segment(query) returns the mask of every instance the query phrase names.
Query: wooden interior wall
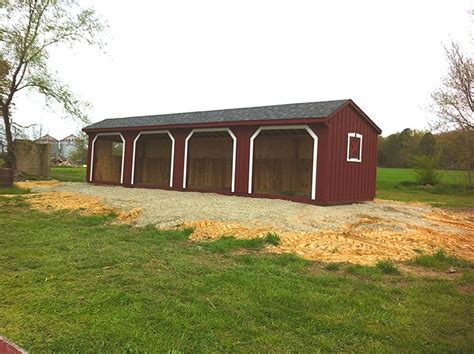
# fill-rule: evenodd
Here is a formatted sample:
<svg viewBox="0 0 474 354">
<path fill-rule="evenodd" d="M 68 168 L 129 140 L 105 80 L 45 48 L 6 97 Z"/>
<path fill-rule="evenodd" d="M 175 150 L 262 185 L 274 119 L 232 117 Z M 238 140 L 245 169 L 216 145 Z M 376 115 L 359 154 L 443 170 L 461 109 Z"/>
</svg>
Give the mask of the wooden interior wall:
<svg viewBox="0 0 474 354">
<path fill-rule="evenodd" d="M 137 142 L 136 149 L 135 164 L 135 183 L 140 184 L 147 184 L 159 186 L 164 186 L 168 187 L 170 182 L 171 155 L 172 151 L 172 143 L 170 137 L 166 134 L 151 134 L 149 135 L 142 135 Z"/>
<path fill-rule="evenodd" d="M 187 185 L 192 188 L 198 188 L 221 189 L 230 190 L 232 178 L 232 161 L 233 141 L 226 131 L 217 133 L 195 133 L 189 141 L 188 150 Z"/>
<path fill-rule="evenodd" d="M 121 177 L 122 153 L 123 143 L 119 135 L 115 136 L 99 136 L 95 142 L 94 150 L 93 182 L 120 183 Z M 114 143 L 118 144 L 115 150 L 113 148 Z"/>
<path fill-rule="evenodd" d="M 288 131 L 283 130 L 279 131 L 262 131 L 255 140 L 254 145 L 253 188 L 254 193 L 307 196 L 311 196 L 312 166 L 313 144 L 313 139 L 306 131 L 300 130 Z"/>
</svg>

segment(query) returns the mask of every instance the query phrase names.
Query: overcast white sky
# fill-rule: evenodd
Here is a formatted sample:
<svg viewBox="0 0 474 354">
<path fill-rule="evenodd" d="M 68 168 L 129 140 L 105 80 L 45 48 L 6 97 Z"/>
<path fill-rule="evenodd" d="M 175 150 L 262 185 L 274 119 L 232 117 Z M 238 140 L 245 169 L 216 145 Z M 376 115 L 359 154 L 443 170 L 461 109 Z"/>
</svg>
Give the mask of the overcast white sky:
<svg viewBox="0 0 474 354">
<path fill-rule="evenodd" d="M 447 68 L 443 46 L 451 39 L 459 40 L 468 50 L 472 50 L 472 23 L 467 11 L 474 8 L 473 0 L 333 1 L 223 0 L 163 1 L 141 0 L 128 1 L 106 0 L 79 0 L 83 6 L 93 6 L 109 26 L 105 37 L 108 43 L 105 54 L 98 49 L 83 47 L 72 49 L 61 48 L 51 52 L 51 66 L 66 83 L 83 99 L 91 103 L 90 118 L 92 122 L 113 117 L 169 113 L 351 98 L 382 128 L 385 135 L 410 127 L 420 129 L 426 128 L 430 114 L 426 107 L 430 102 L 430 93 L 439 83 Z M 43 123 L 43 132 L 61 138 L 80 129 L 82 125 L 64 117 L 61 111 L 46 111 L 37 95 L 19 97 L 14 118 L 23 123 Z"/>
</svg>

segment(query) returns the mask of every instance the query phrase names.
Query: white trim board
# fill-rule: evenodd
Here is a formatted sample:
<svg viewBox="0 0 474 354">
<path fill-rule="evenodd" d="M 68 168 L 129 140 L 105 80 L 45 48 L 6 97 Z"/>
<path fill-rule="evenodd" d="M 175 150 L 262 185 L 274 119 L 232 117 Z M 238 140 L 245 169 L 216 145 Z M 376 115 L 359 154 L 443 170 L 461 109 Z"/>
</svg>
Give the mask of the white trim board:
<svg viewBox="0 0 474 354">
<path fill-rule="evenodd" d="M 348 133 L 347 142 L 347 154 L 346 158 L 347 162 L 362 162 L 362 148 L 363 138 L 362 134 L 357 133 L 353 132 L 349 132 L 351 133 Z M 359 150 L 359 158 L 350 158 L 350 138 L 356 138 L 360 139 Z"/>
<path fill-rule="evenodd" d="M 133 143 L 132 166 L 131 181 L 131 185 L 134 185 L 135 179 L 135 175 L 136 153 L 136 146 L 139 139 L 142 135 L 161 134 L 167 134 L 171 140 L 172 146 L 171 152 L 170 173 L 170 177 L 169 175 L 170 180 L 169 184 L 170 188 L 173 187 L 174 164 L 175 144 L 175 139 L 169 130 L 157 130 L 153 131 L 140 131 L 135 138 Z"/>
<path fill-rule="evenodd" d="M 185 143 L 184 157 L 183 180 L 183 189 L 187 189 L 187 175 L 188 153 L 188 144 L 190 140 L 194 133 L 205 132 L 217 132 L 221 131 L 226 132 L 230 135 L 233 141 L 232 166 L 232 173 L 231 192 L 233 193 L 235 192 L 236 164 L 236 155 L 237 139 L 235 135 L 230 128 L 204 128 L 200 129 L 194 129 L 190 132 L 186 138 Z"/>
<path fill-rule="evenodd" d="M 283 125 L 281 126 L 262 126 L 251 136 L 250 141 L 249 165 L 248 188 L 248 194 L 252 194 L 253 184 L 253 172 L 254 150 L 254 144 L 255 140 L 262 130 L 306 130 L 310 135 L 313 139 L 313 150 L 312 173 L 311 199 L 316 201 L 316 188 L 317 166 L 318 141 L 318 137 L 311 128 L 307 125 Z"/>
<path fill-rule="evenodd" d="M 112 136 L 116 135 L 120 136 L 121 139 L 123 144 L 122 152 L 121 171 L 120 184 L 123 184 L 124 165 L 125 151 L 125 147 L 126 143 L 124 137 L 121 133 L 114 132 L 112 133 L 97 133 L 94 137 L 92 142 L 91 151 L 90 171 L 89 178 L 89 182 L 93 182 L 93 175 L 94 161 L 95 147 L 95 143 L 98 137 L 101 136 Z"/>
</svg>

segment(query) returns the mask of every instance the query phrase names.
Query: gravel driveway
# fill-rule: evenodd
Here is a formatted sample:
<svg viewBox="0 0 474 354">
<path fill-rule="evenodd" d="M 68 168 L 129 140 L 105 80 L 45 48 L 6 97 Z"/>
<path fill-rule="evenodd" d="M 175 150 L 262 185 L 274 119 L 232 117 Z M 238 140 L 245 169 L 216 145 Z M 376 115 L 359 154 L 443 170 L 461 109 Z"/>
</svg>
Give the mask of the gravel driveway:
<svg viewBox="0 0 474 354">
<path fill-rule="evenodd" d="M 269 225 L 281 230 L 290 231 L 312 232 L 324 229 L 337 229 L 346 224 L 356 222 L 362 216 L 368 216 L 386 219 L 399 219 L 422 226 L 430 226 L 430 222 L 422 217 L 432 212 L 432 208 L 424 205 L 416 205 L 387 202 L 368 202 L 364 203 L 338 206 L 318 206 L 281 200 L 228 196 L 211 193 L 185 192 L 170 191 L 154 189 L 127 188 L 108 186 L 96 186 L 84 183 L 65 183 L 61 185 L 50 187 L 35 187 L 36 191 L 57 191 L 87 194 L 100 197 L 108 205 L 122 209 L 143 208 L 143 212 L 136 222 L 140 226 L 153 224 L 163 228 L 173 227 L 194 221 L 205 220 L 211 220 L 242 223 L 250 227 Z"/>
</svg>

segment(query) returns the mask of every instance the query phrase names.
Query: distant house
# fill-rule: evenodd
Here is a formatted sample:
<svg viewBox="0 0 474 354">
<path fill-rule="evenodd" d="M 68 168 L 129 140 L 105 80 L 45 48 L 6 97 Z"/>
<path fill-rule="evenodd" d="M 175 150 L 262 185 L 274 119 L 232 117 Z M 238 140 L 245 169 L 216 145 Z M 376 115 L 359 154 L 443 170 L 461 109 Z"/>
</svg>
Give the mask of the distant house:
<svg viewBox="0 0 474 354">
<path fill-rule="evenodd" d="M 60 157 L 64 159 L 69 160 L 73 152 L 75 151 L 76 147 L 76 143 L 78 139 L 75 135 L 72 134 L 68 136 L 59 141 L 59 153 Z"/>
<path fill-rule="evenodd" d="M 47 134 L 34 141 L 37 143 L 42 144 L 49 144 L 51 147 L 50 152 L 50 156 L 57 159 L 59 156 L 59 141 L 53 137 Z"/>
</svg>

